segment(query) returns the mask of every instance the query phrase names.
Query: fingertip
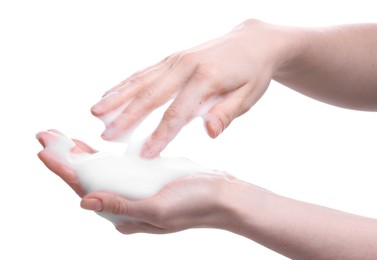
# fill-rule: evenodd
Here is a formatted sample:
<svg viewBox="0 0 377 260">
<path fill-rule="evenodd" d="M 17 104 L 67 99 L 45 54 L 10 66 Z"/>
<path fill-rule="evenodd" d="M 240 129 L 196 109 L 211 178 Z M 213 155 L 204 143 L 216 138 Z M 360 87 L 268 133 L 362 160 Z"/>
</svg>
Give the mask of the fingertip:
<svg viewBox="0 0 377 260">
<path fill-rule="evenodd" d="M 43 150 L 39 152 L 38 151 L 37 155 L 39 159 L 43 162 L 45 161 L 45 150 Z"/>
<path fill-rule="evenodd" d="M 224 129 L 224 125 L 221 120 L 217 118 L 212 118 L 214 119 L 207 120 L 205 123 L 205 127 L 209 136 L 212 138 L 216 138 L 217 137 L 222 133 Z"/>
<path fill-rule="evenodd" d="M 50 130 L 38 132 L 36 135 L 37 140 L 38 140 L 43 147 L 44 148 L 46 147 L 49 142 L 51 142 L 56 139 L 56 136 L 57 134 L 62 135 L 59 131 L 52 129 L 50 129 Z"/>
<path fill-rule="evenodd" d="M 98 117 L 102 116 L 106 113 L 113 109 L 117 106 L 119 99 L 118 101 L 119 96 L 117 91 L 112 91 L 102 97 L 101 100 L 91 107 L 91 112 L 94 116 Z"/>
<path fill-rule="evenodd" d="M 127 139 L 127 136 L 129 136 L 137 126 L 139 121 L 142 119 L 140 118 L 123 113 L 122 113 L 118 115 L 113 119 L 108 121 L 110 123 L 106 124 L 107 120 L 103 120 L 105 123 L 106 127 L 102 134 L 101 135 L 102 139 L 106 140 L 107 141 L 118 141 L 122 142 L 123 140 Z"/>
<path fill-rule="evenodd" d="M 99 101 L 99 102 L 92 106 L 90 112 L 91 110 L 92 115 L 96 116 L 97 117 L 104 115 L 107 111 L 106 110 L 106 103 L 105 105 L 104 101 L 107 96 L 103 98 Z"/>
<path fill-rule="evenodd" d="M 40 140 L 39 139 L 39 138 L 42 132 L 37 132 L 35 135 L 36 139 Z"/>
<path fill-rule="evenodd" d="M 112 132 L 115 132 L 110 129 L 106 129 L 101 135 L 101 138 L 106 141 L 112 141 L 114 138 L 114 133 Z"/>
<path fill-rule="evenodd" d="M 99 104 L 96 104 L 92 106 L 90 110 L 92 115 L 97 117 L 102 115 L 101 110 L 101 108 Z"/>
<path fill-rule="evenodd" d="M 43 137 L 44 133 L 45 132 L 38 132 L 35 137 L 36 137 L 36 138 L 42 146 L 44 148 L 46 147 L 46 143 Z"/>
</svg>

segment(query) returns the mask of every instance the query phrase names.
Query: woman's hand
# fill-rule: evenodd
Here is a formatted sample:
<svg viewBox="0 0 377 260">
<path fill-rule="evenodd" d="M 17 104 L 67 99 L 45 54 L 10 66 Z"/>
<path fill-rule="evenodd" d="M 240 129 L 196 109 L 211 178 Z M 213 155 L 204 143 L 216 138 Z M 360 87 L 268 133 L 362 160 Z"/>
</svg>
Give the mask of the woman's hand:
<svg viewBox="0 0 377 260">
<path fill-rule="evenodd" d="M 225 200 L 227 199 L 225 186 L 232 183 L 237 179 L 229 175 L 223 174 L 206 174 L 189 176 L 177 179 L 163 187 L 157 194 L 145 199 L 127 199 L 126 197 L 105 191 L 95 192 L 88 194 L 80 183 L 77 175 L 65 158 L 75 154 L 87 153 L 92 154 L 98 152 L 81 141 L 74 140 L 75 144 L 66 154 L 56 151 L 49 146 L 54 144 L 57 140 L 56 139 L 61 133 L 55 130 L 37 133 L 37 138 L 44 148 L 38 155 L 44 164 L 52 171 L 60 177 L 83 199 L 81 203 L 83 208 L 96 211 L 102 216 L 112 221 L 120 232 L 129 234 L 137 232 L 160 233 L 166 233 L 173 232 L 194 227 L 213 227 L 222 228 L 229 225 L 229 221 L 226 216 Z"/>
<path fill-rule="evenodd" d="M 133 75 L 105 93 L 103 99 L 93 106 L 92 113 L 96 116 L 101 117 L 127 104 L 120 115 L 111 123 L 107 127 L 102 136 L 107 140 L 113 140 L 119 137 L 145 118 L 151 112 L 171 99 L 175 99 L 165 112 L 163 117 L 148 141 L 144 145 L 141 155 L 146 158 L 156 157 L 187 123 L 195 117 L 204 113 L 205 126 L 209 136 L 215 138 L 237 117 L 249 110 L 265 92 L 276 67 L 280 65 L 282 53 L 282 35 L 278 27 L 271 26 L 255 20 L 249 20 L 222 37 L 188 50 L 171 55 L 158 63 Z"/>
<path fill-rule="evenodd" d="M 83 188 L 80 184 L 76 175 L 73 169 L 67 164 L 62 161 L 59 155 L 48 149 L 44 149 L 38 153 L 38 156 L 40 159 L 46 166 L 49 169 L 61 178 L 81 197 L 85 196 L 85 192 Z M 50 131 L 41 132 L 36 135 L 36 137 L 40 143 L 44 148 L 50 143 L 54 142 L 56 138 L 56 134 L 62 134 L 56 130 L 48 130 Z M 70 152 L 74 154 L 88 153 L 91 154 L 98 152 L 83 142 L 78 140 L 72 140 L 75 142 L 76 146 L 73 147 Z"/>
<path fill-rule="evenodd" d="M 131 200 L 118 195 L 106 192 L 98 192 L 92 193 L 84 197 L 81 203 L 82 208 L 96 211 L 102 214 L 107 214 L 115 215 L 116 223 L 114 223 L 119 231 L 125 234 L 129 234 L 141 232 L 159 234 L 175 232 L 191 228 L 200 227 L 225 228 L 234 225 L 229 217 L 225 206 L 226 196 L 224 187 L 234 179 L 232 176 L 210 175 L 196 175 L 180 178 L 170 183 L 163 188 L 155 195 L 146 199 L 136 200 Z"/>
</svg>

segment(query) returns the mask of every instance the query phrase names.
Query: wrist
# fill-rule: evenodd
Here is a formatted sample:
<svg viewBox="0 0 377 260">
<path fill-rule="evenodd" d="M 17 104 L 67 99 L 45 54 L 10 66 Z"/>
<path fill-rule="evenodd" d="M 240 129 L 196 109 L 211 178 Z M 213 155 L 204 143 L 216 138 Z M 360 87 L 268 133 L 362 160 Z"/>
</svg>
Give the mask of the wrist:
<svg viewBox="0 0 377 260">
<path fill-rule="evenodd" d="M 277 42 L 278 48 L 274 71 L 272 75 L 272 79 L 280 82 L 292 77 L 297 77 L 297 71 L 301 69 L 301 61 L 310 47 L 312 42 L 315 40 L 316 36 L 313 37 L 315 30 L 311 29 L 298 27 L 280 26 L 273 26 L 278 33 Z"/>
<path fill-rule="evenodd" d="M 274 78 L 289 72 L 289 67 L 296 62 L 310 43 L 308 39 L 308 34 L 310 34 L 310 30 L 304 28 L 276 25 L 265 23 L 261 21 L 253 19 L 248 19 L 234 29 L 235 33 L 240 32 L 246 34 L 246 39 L 249 39 L 251 46 L 259 45 L 264 46 L 265 49 L 263 53 L 269 66 L 271 69 L 271 76 Z"/>
<path fill-rule="evenodd" d="M 243 235 L 244 227 L 248 229 L 254 226 L 254 223 L 258 222 L 260 218 L 261 209 L 265 207 L 265 203 L 273 193 L 257 186 L 244 182 L 233 177 L 225 176 L 222 181 L 221 186 L 221 196 L 219 196 L 217 201 L 219 214 L 220 218 L 217 218 L 218 222 L 214 223 L 212 227 L 221 229 Z"/>
</svg>

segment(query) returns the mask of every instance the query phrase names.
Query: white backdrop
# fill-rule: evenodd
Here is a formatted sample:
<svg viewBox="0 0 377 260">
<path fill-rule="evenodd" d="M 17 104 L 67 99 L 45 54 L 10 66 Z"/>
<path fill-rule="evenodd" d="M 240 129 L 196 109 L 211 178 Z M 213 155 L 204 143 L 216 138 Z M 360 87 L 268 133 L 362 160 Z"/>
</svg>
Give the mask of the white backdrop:
<svg viewBox="0 0 377 260">
<path fill-rule="evenodd" d="M 99 137 L 103 127 L 100 121 L 91 116 L 89 109 L 99 99 L 103 92 L 135 71 L 158 61 L 173 52 L 188 48 L 225 33 L 247 18 L 256 18 L 273 23 L 306 26 L 317 26 L 358 22 L 377 22 L 373 1 L 256 1 L 252 0 L 212 1 L 67 1 L 6 1 L 0 0 L 0 64 L 1 156 L 0 173 L 1 211 L 0 234 L 1 244 L 0 259 L 162 259 L 227 259 L 284 259 L 283 257 L 245 238 L 220 230 L 199 229 L 166 235 L 141 234 L 126 236 L 117 232 L 110 223 L 79 207 L 79 198 L 38 160 L 36 154 L 41 148 L 34 136 L 40 130 L 56 128 L 71 136 L 82 139 L 97 148 L 109 147 Z M 273 82 L 262 100 L 249 112 L 237 120 L 216 141 L 207 137 L 199 119 L 191 122 L 165 151 L 165 155 L 184 156 L 210 167 L 227 171 L 239 178 L 293 198 L 371 217 L 377 217 L 375 178 L 376 172 L 377 114 L 340 109 L 309 99 Z"/>
</svg>

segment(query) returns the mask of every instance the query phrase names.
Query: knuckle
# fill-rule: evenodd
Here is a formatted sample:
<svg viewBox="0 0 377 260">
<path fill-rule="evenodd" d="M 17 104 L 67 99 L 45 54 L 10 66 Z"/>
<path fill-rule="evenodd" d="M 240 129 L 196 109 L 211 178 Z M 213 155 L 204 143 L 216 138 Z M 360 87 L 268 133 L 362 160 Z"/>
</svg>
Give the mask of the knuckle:
<svg viewBox="0 0 377 260">
<path fill-rule="evenodd" d="M 214 84 L 216 85 L 217 78 L 219 74 L 218 69 L 216 65 L 210 62 L 203 62 L 199 64 L 198 65 L 196 69 L 195 74 L 196 78 L 203 81 L 210 81 Z"/>
<path fill-rule="evenodd" d="M 176 52 L 164 58 L 161 63 L 169 69 L 173 67 L 179 62 L 180 62 L 181 57 L 183 52 Z"/>
<path fill-rule="evenodd" d="M 163 116 L 163 120 L 169 121 L 175 119 L 179 117 L 179 110 L 176 105 L 171 105 L 165 112 Z"/>
<path fill-rule="evenodd" d="M 135 85 L 137 86 L 135 87 L 141 88 L 145 86 L 147 81 L 146 78 L 145 74 L 141 73 L 138 73 L 134 75 L 130 80 L 131 83 Z"/>
<path fill-rule="evenodd" d="M 167 64 L 165 63 L 175 62 L 179 57 L 179 53 L 177 52 L 178 53 L 174 53 L 166 57 L 162 60 L 162 64 L 163 63 Z"/>
<path fill-rule="evenodd" d="M 112 208 L 111 209 L 111 213 L 115 215 L 127 215 L 128 209 L 127 204 L 120 200 L 116 200 L 114 203 Z"/>
<path fill-rule="evenodd" d="M 138 93 L 137 97 L 139 98 L 146 99 L 151 99 L 155 96 L 156 92 L 155 88 L 150 86 L 148 86 L 146 87 Z"/>
<path fill-rule="evenodd" d="M 225 128 L 232 122 L 235 117 L 235 113 L 232 111 L 219 111 L 219 116 L 221 117 L 219 117 L 223 124 L 224 128 Z"/>
<path fill-rule="evenodd" d="M 222 79 L 221 73 L 219 73 L 219 71 L 215 66 L 210 63 L 202 63 L 198 64 L 192 77 L 193 86 L 195 87 L 198 86 L 202 86 L 201 90 L 204 97 L 208 97 L 218 92 L 222 89 L 224 85 L 224 81 Z"/>
<path fill-rule="evenodd" d="M 160 130 L 161 129 L 156 129 L 156 130 L 152 132 L 154 133 L 152 133 L 150 138 L 153 140 L 159 140 L 162 133 Z"/>
<path fill-rule="evenodd" d="M 172 57 L 174 55 L 168 55 L 170 56 L 166 56 L 166 57 L 162 59 L 161 63 L 164 64 L 168 62 Z"/>
<path fill-rule="evenodd" d="M 193 52 L 184 52 L 177 54 L 178 58 L 178 62 L 185 66 L 189 64 L 192 64 L 197 62 L 197 54 Z"/>
</svg>

